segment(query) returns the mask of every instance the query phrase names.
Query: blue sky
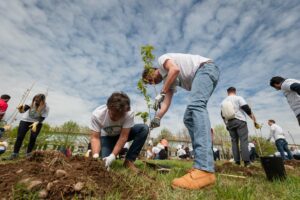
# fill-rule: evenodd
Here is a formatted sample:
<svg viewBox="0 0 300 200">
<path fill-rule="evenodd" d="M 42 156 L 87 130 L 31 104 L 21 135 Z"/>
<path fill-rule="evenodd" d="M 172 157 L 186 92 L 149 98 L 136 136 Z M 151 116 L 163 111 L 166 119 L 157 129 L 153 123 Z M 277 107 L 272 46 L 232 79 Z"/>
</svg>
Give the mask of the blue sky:
<svg viewBox="0 0 300 200">
<path fill-rule="evenodd" d="M 140 46 L 148 44 L 155 46 L 155 56 L 170 52 L 198 54 L 213 59 L 221 70 L 220 81 L 209 103 L 209 109 L 212 125 L 221 124 L 220 111 L 220 103 L 226 96 L 226 87 L 235 86 L 239 94 L 247 100 L 260 122 L 264 123 L 263 135 L 267 135 L 269 130 L 265 122 L 271 117 L 280 125 L 291 133 L 300 144 L 300 130 L 295 117 L 282 94 L 269 86 L 271 76 L 280 75 L 284 77 L 299 79 L 300 47 L 300 2 L 296 0 L 242 1 L 236 0 L 226 1 L 195 1 L 185 0 L 151 1 L 141 0 L 117 1 L 113 0 L 101 1 L 70 1 L 50 0 L 32 1 L 0 1 L 0 76 L 1 80 L 0 89 L 1 93 L 9 93 L 12 97 L 8 114 L 15 108 L 24 91 L 36 80 L 37 83 L 30 96 L 30 100 L 35 93 L 49 91 L 48 102 L 51 110 L 47 122 L 58 125 L 68 120 L 73 120 L 83 125 L 88 125 L 92 110 L 98 106 L 105 103 L 106 99 L 113 91 L 122 90 L 130 94 L 133 109 L 140 111 L 145 109 L 143 99 L 135 87 L 143 68 L 140 54 Z M 183 129 L 182 118 L 189 93 L 179 88 L 171 107 L 161 125 L 175 132 Z M 254 134 L 253 127 L 249 125 L 250 135 Z M 154 98 L 154 89 L 149 90 Z M 160 129 L 156 129 L 152 134 L 157 134 Z"/>
</svg>

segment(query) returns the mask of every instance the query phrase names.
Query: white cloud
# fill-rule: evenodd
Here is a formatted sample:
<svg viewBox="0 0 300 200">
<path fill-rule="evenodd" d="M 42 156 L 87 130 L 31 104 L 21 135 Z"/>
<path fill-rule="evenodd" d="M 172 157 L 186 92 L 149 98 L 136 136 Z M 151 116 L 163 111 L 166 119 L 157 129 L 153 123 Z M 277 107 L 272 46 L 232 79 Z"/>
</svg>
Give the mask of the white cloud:
<svg viewBox="0 0 300 200">
<path fill-rule="evenodd" d="M 167 52 L 180 52 L 193 53 L 213 58 L 221 70 L 221 79 L 209 103 L 209 110 L 213 126 L 222 122 L 219 113 L 219 104 L 226 95 L 225 91 L 228 86 L 236 86 L 240 94 L 251 103 L 258 119 L 265 123 L 268 118 L 274 118 L 286 130 L 290 130 L 300 144 L 299 127 L 293 114 L 280 92 L 275 92 L 268 84 L 270 78 L 275 75 L 280 75 L 299 79 L 300 72 L 297 66 L 299 62 L 300 29 L 297 23 L 300 17 L 299 11 L 300 3 L 296 1 L 275 2 L 271 1 L 237 1 L 223 2 L 214 0 L 198 2 L 190 1 L 142 1 L 130 0 L 125 3 L 118 1 L 79 1 L 75 2 L 63 1 L 0 1 L 0 65 L 1 93 L 9 93 L 12 97 L 8 115 L 16 105 L 23 92 L 34 81 L 38 81 L 32 94 L 50 89 L 48 100 L 51 111 L 47 122 L 60 125 L 67 120 L 73 120 L 85 125 L 88 123 L 90 114 L 95 107 L 106 102 L 106 98 L 114 91 L 121 90 L 128 92 L 132 100 L 134 110 L 145 110 L 143 98 L 135 88 L 142 68 L 140 45 L 151 44 L 156 47 L 154 52 L 157 56 Z M 170 109 L 161 125 L 177 133 L 183 126 L 182 119 L 186 104 L 188 92 L 179 90 Z M 266 125 L 263 129 L 264 136 L 268 131 Z M 152 133 L 157 134 L 160 128 Z M 250 127 L 251 134 L 255 131 Z M 153 97 L 155 92 L 151 91 Z"/>
</svg>

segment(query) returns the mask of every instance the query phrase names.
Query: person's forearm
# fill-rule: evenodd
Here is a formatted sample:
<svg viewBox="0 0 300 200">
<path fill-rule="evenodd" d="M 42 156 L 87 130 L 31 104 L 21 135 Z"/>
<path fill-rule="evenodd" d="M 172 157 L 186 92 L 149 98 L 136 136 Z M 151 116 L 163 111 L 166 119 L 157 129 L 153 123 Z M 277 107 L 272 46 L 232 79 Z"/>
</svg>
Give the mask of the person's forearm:
<svg viewBox="0 0 300 200">
<path fill-rule="evenodd" d="M 256 121 L 256 119 L 253 113 L 251 113 L 250 117 L 255 123 Z"/>
<path fill-rule="evenodd" d="M 92 151 L 92 155 L 97 154 L 99 154 L 101 148 L 100 145 L 100 140 L 99 136 L 97 139 L 95 136 L 92 136 L 91 139 L 91 145 Z"/>
<path fill-rule="evenodd" d="M 117 142 L 112 152 L 116 157 L 124 146 L 128 139 L 127 137 L 120 137 Z"/>
<path fill-rule="evenodd" d="M 168 110 L 168 108 L 171 106 L 169 105 L 164 102 L 161 104 L 161 108 L 156 115 L 156 117 L 159 117 L 161 119 L 165 114 Z"/>
<path fill-rule="evenodd" d="M 180 69 L 171 69 L 170 71 L 169 69 L 168 75 L 161 91 L 161 92 L 166 93 L 168 92 L 172 84 L 175 80 L 177 77 L 180 71 L 178 70 Z"/>
<path fill-rule="evenodd" d="M 166 95 L 163 102 L 161 104 L 161 108 L 156 115 L 156 117 L 159 117 L 161 119 L 165 114 L 168 110 L 171 104 L 172 99 L 173 95 L 173 91 L 169 91 Z"/>
</svg>

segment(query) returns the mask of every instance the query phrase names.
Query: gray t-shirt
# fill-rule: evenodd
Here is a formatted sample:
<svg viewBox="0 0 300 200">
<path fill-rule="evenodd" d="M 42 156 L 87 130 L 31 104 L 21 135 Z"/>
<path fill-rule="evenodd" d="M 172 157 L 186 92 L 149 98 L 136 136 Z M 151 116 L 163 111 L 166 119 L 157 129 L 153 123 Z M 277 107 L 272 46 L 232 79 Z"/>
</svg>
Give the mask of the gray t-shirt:
<svg viewBox="0 0 300 200">
<path fill-rule="evenodd" d="M 293 79 L 287 79 L 282 83 L 281 88 L 281 89 L 286 97 L 289 104 L 291 108 L 294 112 L 297 117 L 300 113 L 300 95 L 298 95 L 298 93 L 294 91 L 291 91 L 290 86 L 294 83 L 300 83 L 300 81 Z"/>
<path fill-rule="evenodd" d="M 22 117 L 22 121 L 31 122 L 38 122 L 39 118 L 42 117 L 46 118 L 48 116 L 49 112 L 49 106 L 46 104 L 45 108 L 40 112 L 37 112 L 35 108 L 31 108 L 26 111 L 23 115 Z"/>
<path fill-rule="evenodd" d="M 243 97 L 235 95 L 229 95 L 231 96 L 227 96 L 222 102 L 222 104 L 226 101 L 230 101 L 232 104 L 234 108 L 235 114 L 235 118 L 243 121 L 246 121 L 246 113 L 240 108 L 243 106 L 247 104 L 247 103 Z"/>
<path fill-rule="evenodd" d="M 117 121 L 112 121 L 109 116 L 108 109 L 106 105 L 102 105 L 94 110 L 92 114 L 90 127 L 89 128 L 93 131 L 101 133 L 101 136 L 116 136 L 120 134 L 121 134 L 122 127 L 123 128 L 130 128 L 134 126 L 134 113 L 135 112 L 131 111 L 126 112 L 125 116 Z"/>
<path fill-rule="evenodd" d="M 201 64 L 206 62 L 209 61 L 213 61 L 209 58 L 206 58 L 199 55 L 186 54 L 178 53 L 168 53 L 163 55 L 158 58 L 159 70 L 160 73 L 164 79 L 167 77 L 168 71 L 164 68 L 164 64 L 167 60 L 171 60 L 179 67 L 180 71 L 180 72 L 177 78 L 171 88 L 171 89 L 176 90 L 175 86 L 178 86 L 183 88 L 189 91 L 191 90 L 193 80 L 196 73 Z"/>
</svg>

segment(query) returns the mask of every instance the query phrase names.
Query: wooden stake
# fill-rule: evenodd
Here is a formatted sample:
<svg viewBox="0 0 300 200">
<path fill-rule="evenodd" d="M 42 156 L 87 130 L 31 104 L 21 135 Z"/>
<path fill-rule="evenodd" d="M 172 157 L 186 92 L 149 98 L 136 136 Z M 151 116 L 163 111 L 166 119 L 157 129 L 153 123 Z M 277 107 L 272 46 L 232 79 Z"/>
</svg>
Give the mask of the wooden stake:
<svg viewBox="0 0 300 200">
<path fill-rule="evenodd" d="M 219 175 L 229 177 L 235 178 L 246 179 L 246 177 L 244 176 L 233 175 L 227 174 L 217 174 Z"/>
</svg>

